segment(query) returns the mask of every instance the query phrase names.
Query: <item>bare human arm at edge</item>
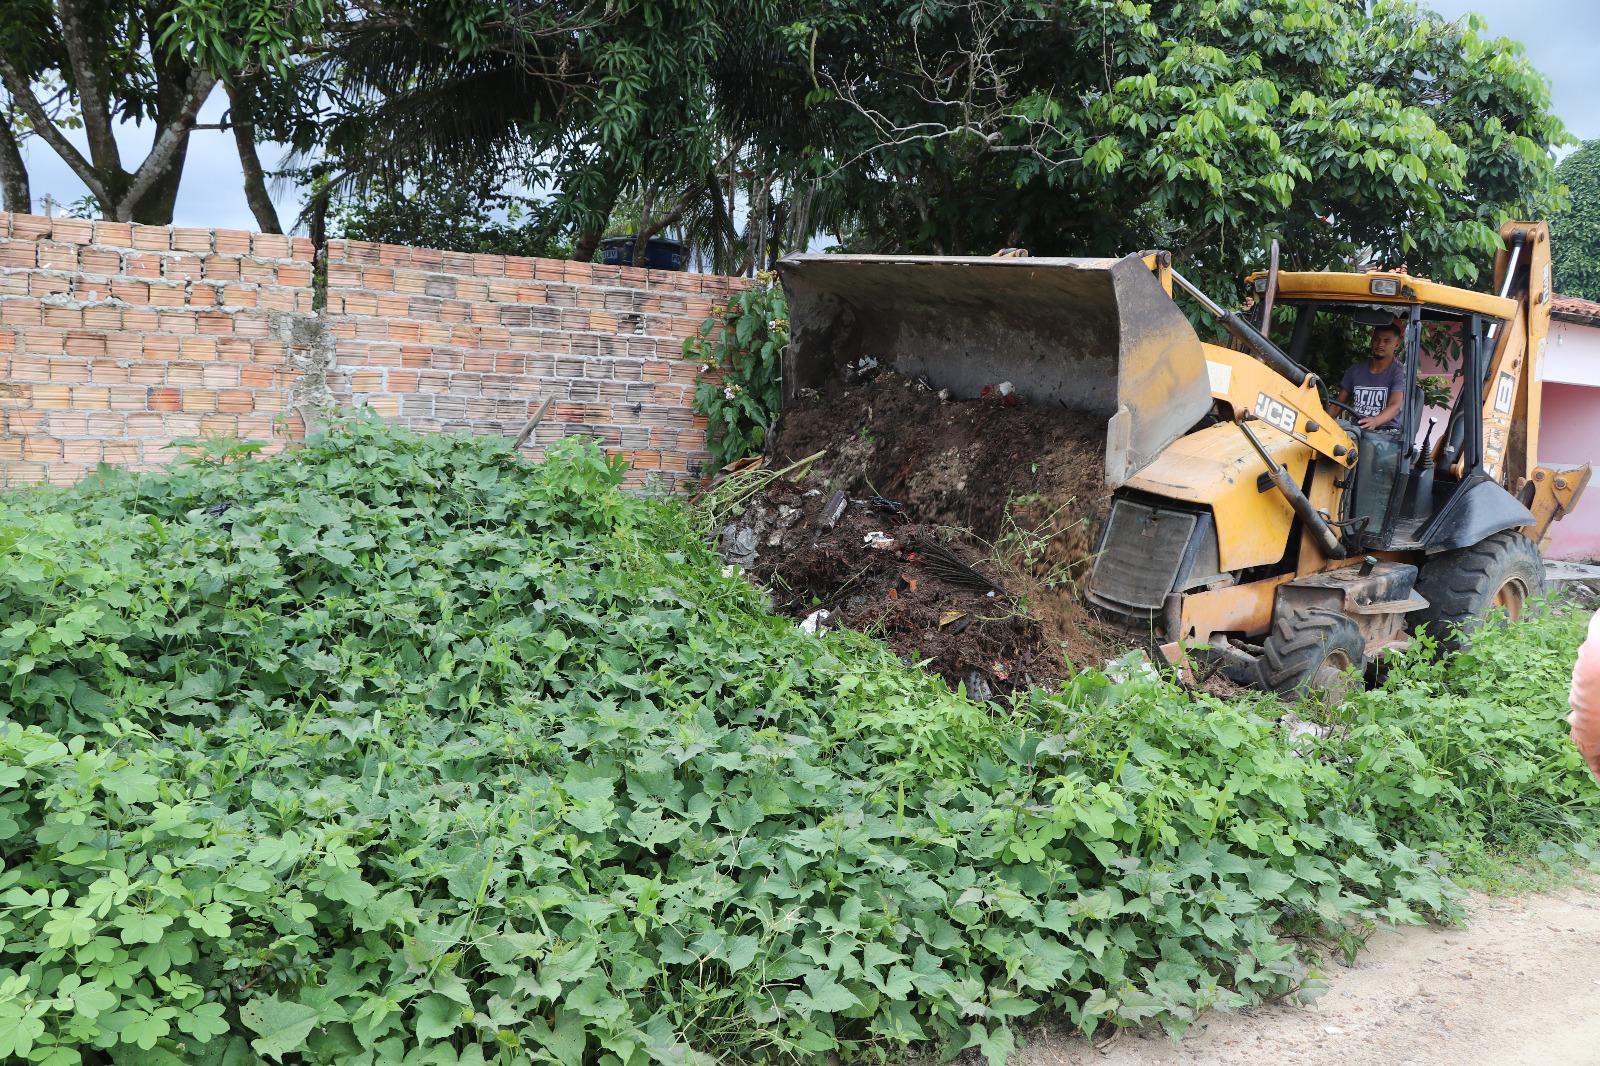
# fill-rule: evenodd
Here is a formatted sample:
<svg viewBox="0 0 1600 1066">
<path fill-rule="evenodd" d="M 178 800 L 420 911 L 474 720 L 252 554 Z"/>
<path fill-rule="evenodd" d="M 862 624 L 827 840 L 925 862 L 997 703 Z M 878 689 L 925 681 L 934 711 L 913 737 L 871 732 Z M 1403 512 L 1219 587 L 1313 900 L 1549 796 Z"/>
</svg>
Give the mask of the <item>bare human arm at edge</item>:
<svg viewBox="0 0 1600 1066">
<path fill-rule="evenodd" d="M 1590 620 L 1586 640 L 1580 648 L 1574 667 L 1569 699 L 1571 710 L 1569 717 L 1572 738 L 1596 779 L 1600 782 L 1600 610 Z"/>
</svg>

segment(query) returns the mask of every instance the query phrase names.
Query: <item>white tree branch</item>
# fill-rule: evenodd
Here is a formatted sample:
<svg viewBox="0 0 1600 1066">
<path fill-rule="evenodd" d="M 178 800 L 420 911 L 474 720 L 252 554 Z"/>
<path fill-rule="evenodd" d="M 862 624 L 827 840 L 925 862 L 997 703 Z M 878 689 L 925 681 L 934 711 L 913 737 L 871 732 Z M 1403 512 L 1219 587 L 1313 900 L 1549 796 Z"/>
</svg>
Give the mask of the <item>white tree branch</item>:
<svg viewBox="0 0 1600 1066">
<path fill-rule="evenodd" d="M 119 221 L 129 221 L 138 202 L 163 175 L 179 148 L 186 140 L 193 127 L 196 116 L 218 80 L 218 75 L 197 68 L 192 73 L 183 103 L 169 125 L 158 136 L 149 154 L 134 174 L 122 199 L 115 207 L 114 217 Z"/>
<path fill-rule="evenodd" d="M 33 93 L 28 81 L 14 65 L 4 51 L 0 49 L 0 75 L 12 97 L 14 105 L 27 116 L 35 133 L 44 140 L 77 175 L 102 204 L 106 204 L 109 198 L 98 171 L 65 137 L 52 121 Z"/>
<path fill-rule="evenodd" d="M 97 44 L 90 39 L 82 0 L 60 0 L 59 11 L 62 27 L 62 42 L 70 65 L 92 160 L 102 172 L 117 173 L 122 169 L 119 149 L 115 138 L 109 106 L 109 94 L 102 82 L 95 54 Z"/>
<path fill-rule="evenodd" d="M 961 139 L 985 154 L 1027 154 L 1051 170 L 1081 161 L 1081 156 L 1064 156 L 1045 143 L 1066 144 L 1071 138 L 1051 122 L 1022 116 L 1010 79 L 1021 70 L 1020 62 L 1009 64 L 997 42 L 1006 27 L 1008 14 L 992 0 L 971 0 L 965 5 L 972 28 L 971 44 L 931 59 L 923 50 L 919 32 L 912 32 L 912 59 L 905 69 L 875 75 L 873 82 L 907 87 L 921 102 L 944 116 L 901 123 L 862 101 L 863 82 L 846 77 L 843 82 L 825 74 L 828 83 L 844 103 L 870 124 L 878 141 L 833 168 L 835 173 L 878 153 L 898 147 L 927 141 Z"/>
</svg>

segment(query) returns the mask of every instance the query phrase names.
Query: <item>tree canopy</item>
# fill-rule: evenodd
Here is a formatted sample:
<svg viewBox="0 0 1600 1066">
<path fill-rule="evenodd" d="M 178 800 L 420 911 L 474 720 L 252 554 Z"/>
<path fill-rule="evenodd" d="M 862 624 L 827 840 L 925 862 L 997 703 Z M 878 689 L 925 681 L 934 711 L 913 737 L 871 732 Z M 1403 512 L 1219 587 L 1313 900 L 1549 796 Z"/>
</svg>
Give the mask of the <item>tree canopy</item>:
<svg viewBox="0 0 1600 1066">
<path fill-rule="evenodd" d="M 244 113 L 263 80 L 283 72 L 299 43 L 320 28 L 327 11 L 323 0 L 242 0 L 221 4 L 206 0 L 10 0 L 0 11 L 0 180 L 9 210 L 27 210 L 31 191 L 16 135 L 35 136 L 74 170 L 107 219 L 170 223 L 191 134 L 202 106 L 221 83 L 238 111 Z M 277 228 L 254 143 L 255 128 L 247 114 L 234 115 L 248 196 L 263 228 Z M 152 147 L 141 161 L 129 165 L 116 138 L 116 124 L 130 120 L 153 125 Z M 73 127 L 82 128 L 88 152 L 80 151 L 65 133 Z"/>
<path fill-rule="evenodd" d="M 1295 267 L 1374 259 L 1458 283 L 1475 281 L 1507 216 L 1546 217 L 1561 204 L 1550 150 L 1568 139 L 1551 110 L 1547 84 L 1514 41 L 1491 38 L 1477 17 L 1450 20 L 1402 0 L 1195 0 L 1164 4 L 1103 0 L 588 0 L 558 5 L 497 0 L 270 0 L 87 4 L 82 0 L 19 0 L 0 21 L 11 110 L 47 140 L 48 101 L 27 99 L 54 75 L 96 145 L 114 115 L 155 117 L 172 144 L 164 164 L 126 168 L 107 148 L 73 163 L 111 216 L 157 220 L 169 213 L 195 94 L 209 80 L 224 83 L 257 218 L 269 218 L 253 137 L 292 142 L 322 201 L 447 192 L 478 205 L 532 189 L 552 206 L 540 229 L 586 258 L 620 211 L 639 240 L 668 229 L 689 239 L 716 270 L 749 272 L 824 235 L 851 250 L 983 253 L 1014 244 L 1039 253 L 1100 255 L 1166 246 L 1210 284 L 1228 283 L 1276 237 Z M 84 27 L 96 62 L 75 60 L 72 26 Z M 8 137 L 0 134 L 0 183 L 13 187 Z"/>
<path fill-rule="evenodd" d="M 1555 175 L 1569 190 L 1570 205 L 1551 219 L 1554 286 L 1562 294 L 1600 301 L 1600 139 L 1588 141 L 1560 162 Z"/>
<path fill-rule="evenodd" d="M 708 72 L 724 43 L 730 12 L 750 5 L 742 0 L 581 0 L 572 4 L 515 4 L 494 0 L 392 0 L 333 27 L 318 70 L 338 90 L 345 109 L 327 124 L 319 146 L 340 191 L 359 190 L 372 180 L 394 184 L 424 173 L 452 175 L 459 180 L 554 188 L 561 218 L 576 234 L 580 256 L 591 255 L 615 203 L 631 188 L 651 191 L 678 187 L 707 172 L 716 149 Z"/>
<path fill-rule="evenodd" d="M 1276 236 L 1295 264 L 1325 264 L 1367 254 L 1453 281 L 1471 281 L 1497 245 L 1496 226 L 1507 216 L 1542 216 L 1554 206 L 1550 147 L 1566 137 L 1550 110 L 1547 85 L 1513 41 L 1489 39 L 1475 16 L 1452 22 L 1403 0 L 1377 3 L 1369 14 L 1346 0 L 1211 0 L 1177 4 L 981 0 L 935 6 L 915 0 L 822 5 L 804 28 L 819 107 L 831 114 L 836 135 L 819 153 L 818 174 L 856 187 L 855 245 L 979 254 L 1004 245 L 1026 245 L 1036 253 L 1106 254 L 1159 245 L 1231 276 Z"/>
</svg>

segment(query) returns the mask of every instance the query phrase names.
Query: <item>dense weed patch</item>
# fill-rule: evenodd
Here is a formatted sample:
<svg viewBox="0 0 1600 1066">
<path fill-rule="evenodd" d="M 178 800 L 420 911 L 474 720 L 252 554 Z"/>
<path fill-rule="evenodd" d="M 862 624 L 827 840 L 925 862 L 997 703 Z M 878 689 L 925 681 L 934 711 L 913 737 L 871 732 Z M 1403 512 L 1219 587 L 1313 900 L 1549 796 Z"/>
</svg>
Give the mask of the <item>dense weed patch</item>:
<svg viewBox="0 0 1600 1066">
<path fill-rule="evenodd" d="M 412 435 L 357 421 L 272 461 L 194 462 L 157 477 L 110 473 L 75 488 L 7 494 L 0 507 L 0 1057 L 40 1063 L 634 1063 L 889 1058 L 915 1044 L 1006 1057 L 1017 1020 L 1049 1008 L 1085 1029 L 1155 1020 L 1178 1032 L 1202 1010 L 1291 995 L 1316 984 L 1300 950 L 1305 939 L 1353 947 L 1377 921 L 1416 922 L 1458 914 L 1448 859 L 1536 839 L 1592 855 L 1600 797 L 1563 738 L 1565 675 L 1580 623 L 1560 616 L 1489 634 L 1448 665 L 1415 658 L 1338 713 L 1334 735 L 1312 747 L 1280 737 L 1271 701 L 1195 699 L 1155 678 L 1114 683 L 1094 672 L 1000 710 L 970 703 L 857 634 L 812 637 L 767 612 L 761 596 L 702 546 L 680 508 L 619 493 L 620 471 L 591 446 L 569 445 L 529 466 L 498 441 Z"/>
</svg>

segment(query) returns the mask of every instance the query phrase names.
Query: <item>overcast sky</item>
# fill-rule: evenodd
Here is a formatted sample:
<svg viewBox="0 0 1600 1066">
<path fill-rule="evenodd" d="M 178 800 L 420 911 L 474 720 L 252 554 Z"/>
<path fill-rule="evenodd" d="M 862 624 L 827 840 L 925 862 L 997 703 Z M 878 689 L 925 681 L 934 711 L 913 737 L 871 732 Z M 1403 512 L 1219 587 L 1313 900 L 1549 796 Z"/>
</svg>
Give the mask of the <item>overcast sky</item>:
<svg viewBox="0 0 1600 1066">
<path fill-rule="evenodd" d="M 1429 6 L 1451 18 L 1473 10 L 1485 16 L 1491 33 L 1523 41 L 1534 64 L 1552 80 L 1554 109 L 1576 138 L 1600 138 L 1600 0 L 1426 0 Z M 176 224 L 213 227 L 256 228 L 243 194 L 238 160 L 231 132 L 204 130 L 194 132 L 176 209 Z M 24 147 L 37 211 L 43 211 L 42 200 L 47 193 L 59 203 L 69 203 L 85 195 L 85 187 L 48 147 L 31 137 Z M 128 125 L 118 132 L 125 160 L 141 159 L 150 145 L 150 132 Z M 288 226 L 300 208 L 300 191 L 289 189 L 277 193 L 279 216 Z M 225 108 L 224 97 L 218 91 L 202 111 L 201 122 L 217 122 Z M 265 145 L 261 152 L 263 164 L 272 170 L 282 160 L 282 149 Z M 81 130 L 69 135 L 82 146 Z"/>
</svg>

